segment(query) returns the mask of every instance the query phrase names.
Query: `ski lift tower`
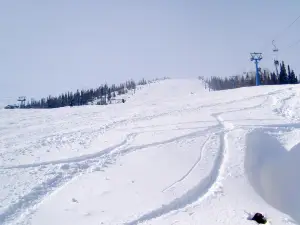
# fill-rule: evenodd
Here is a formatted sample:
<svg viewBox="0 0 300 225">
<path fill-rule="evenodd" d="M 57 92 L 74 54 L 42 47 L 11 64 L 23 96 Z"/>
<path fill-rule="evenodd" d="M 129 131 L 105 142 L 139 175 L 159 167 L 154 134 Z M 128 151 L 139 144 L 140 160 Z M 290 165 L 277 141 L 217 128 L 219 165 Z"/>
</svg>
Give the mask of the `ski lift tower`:
<svg viewBox="0 0 300 225">
<path fill-rule="evenodd" d="M 258 65 L 259 62 L 262 58 L 262 53 L 258 53 L 254 52 L 255 53 L 250 53 L 251 55 L 251 61 L 254 61 L 256 66 L 256 86 L 259 86 L 260 84 L 259 66 Z"/>
<path fill-rule="evenodd" d="M 274 47 L 273 49 L 274 55 L 274 63 L 276 71 L 277 78 L 279 75 L 278 69 L 279 63 L 279 62 L 277 58 L 277 54 L 279 50 L 278 49 L 274 43 L 275 42 L 273 39 L 272 43 Z"/>
<path fill-rule="evenodd" d="M 22 96 L 18 98 L 18 100 L 20 103 L 20 108 L 24 108 L 25 107 L 26 97 L 24 96 Z"/>
</svg>

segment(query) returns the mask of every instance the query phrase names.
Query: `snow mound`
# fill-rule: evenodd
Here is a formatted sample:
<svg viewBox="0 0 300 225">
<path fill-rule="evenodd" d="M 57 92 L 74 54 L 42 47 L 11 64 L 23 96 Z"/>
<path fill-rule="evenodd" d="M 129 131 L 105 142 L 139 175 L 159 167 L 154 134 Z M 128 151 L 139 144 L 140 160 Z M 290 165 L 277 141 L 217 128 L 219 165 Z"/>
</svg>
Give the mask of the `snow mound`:
<svg viewBox="0 0 300 225">
<path fill-rule="evenodd" d="M 247 145 L 245 167 L 249 180 L 256 191 L 265 201 L 277 209 L 290 215 L 299 223 L 300 223 L 300 176 L 300 144 L 298 144 L 289 151 L 286 150 L 277 139 L 268 134 L 261 131 L 251 133 L 247 137 Z"/>
</svg>

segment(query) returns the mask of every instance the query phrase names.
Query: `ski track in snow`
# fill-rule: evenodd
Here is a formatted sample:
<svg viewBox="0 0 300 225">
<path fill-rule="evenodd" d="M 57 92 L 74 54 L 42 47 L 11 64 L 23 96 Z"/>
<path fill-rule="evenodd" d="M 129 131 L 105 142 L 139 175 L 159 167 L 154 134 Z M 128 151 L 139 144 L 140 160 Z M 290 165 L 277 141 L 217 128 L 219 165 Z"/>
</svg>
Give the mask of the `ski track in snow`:
<svg viewBox="0 0 300 225">
<path fill-rule="evenodd" d="M 179 179 L 177 180 L 173 183 L 161 191 L 164 192 L 175 186 L 177 184 L 184 180 L 194 169 L 199 163 L 201 161 L 202 157 L 202 153 L 204 149 L 205 148 L 207 143 L 208 143 L 212 136 L 213 135 L 209 135 L 208 139 L 207 137 L 203 144 L 200 150 L 200 152 L 199 156 L 196 161 L 184 176 L 183 176 Z"/>
<path fill-rule="evenodd" d="M 84 161 L 91 159 L 92 159 L 106 155 L 118 148 L 120 148 L 128 143 L 128 140 L 132 139 L 136 134 L 134 133 L 133 133 L 126 135 L 126 136 L 125 140 L 118 144 L 111 147 L 105 149 L 99 152 L 98 152 L 91 154 L 87 154 L 82 156 L 71 158 L 59 160 L 50 161 L 46 162 L 35 163 L 31 164 L 26 164 L 14 166 L 9 166 L 3 167 L 1 168 L 6 169 L 23 168 L 36 167 L 48 165 L 51 165 L 67 163 L 72 163 Z"/>
<path fill-rule="evenodd" d="M 279 107 L 275 107 L 273 110 L 274 113 L 281 116 L 286 119 L 290 121 L 297 121 L 298 119 L 299 118 L 294 118 L 291 116 L 290 115 L 289 110 L 290 112 L 290 108 L 288 106 L 286 109 L 287 102 L 292 99 L 296 97 L 299 93 L 292 92 L 291 94 L 286 97 L 279 99 L 280 104 Z M 294 89 L 290 88 L 288 90 L 292 91 Z M 277 102 L 276 99 L 275 102 Z M 278 105 L 277 103 L 276 105 Z"/>
<path fill-rule="evenodd" d="M 56 134 L 52 134 L 48 136 L 42 137 L 36 141 L 32 143 L 30 143 L 25 147 L 20 148 L 19 150 L 23 155 L 27 152 L 32 152 L 32 150 L 43 146 L 49 146 L 53 145 L 58 148 L 67 143 L 78 143 L 85 148 L 87 148 L 91 142 L 101 134 L 105 133 L 105 132 L 120 126 L 125 126 L 129 124 L 141 121 L 150 120 L 178 113 L 190 112 L 197 111 L 207 108 L 220 106 L 230 104 L 241 102 L 246 100 L 250 100 L 262 97 L 268 95 L 273 95 L 285 91 L 285 89 L 271 92 L 267 92 L 266 94 L 257 95 L 239 99 L 217 103 L 209 104 L 205 104 L 198 107 L 190 108 L 185 108 L 176 110 L 172 110 L 165 112 L 159 114 L 149 115 L 142 117 L 125 119 L 114 121 L 110 123 L 102 125 L 100 128 L 91 128 L 86 131 L 82 131 L 78 132 L 77 130 L 72 132 L 68 132 Z M 6 143 L 4 147 L 8 148 L 13 147 L 15 141 L 15 137 L 12 141 L 6 140 L 5 143 Z M 45 165 L 52 164 L 52 162 L 46 162 L 44 163 L 40 163 L 32 164 L 32 166 L 42 164 L 40 165 Z M 0 167 L 0 168 L 22 168 L 22 165 L 18 166 L 12 166 Z M 58 163 L 68 162 L 69 159 L 65 159 L 63 160 L 57 160 L 57 164 Z M 81 156 L 77 159 L 80 161 L 85 156 Z M 86 157 L 94 157 L 92 153 Z M 98 153 L 93 153 L 96 155 Z M 281 107 L 278 111 L 280 111 Z M 104 152 L 107 150 L 103 150 Z M 75 158 L 72 160 L 76 160 Z"/>
<path fill-rule="evenodd" d="M 254 109 L 261 107 L 269 100 L 269 96 L 266 96 L 262 103 L 253 106 L 236 109 L 218 113 L 212 113 L 211 115 L 218 122 L 219 132 L 215 133 L 219 133 L 220 144 L 218 154 L 214 162 L 214 164 L 209 174 L 203 179 L 194 187 L 186 192 L 186 193 L 167 204 L 163 205 L 160 207 L 141 216 L 140 217 L 129 222 L 124 223 L 124 225 L 136 225 L 156 218 L 167 214 L 173 211 L 181 209 L 210 195 L 218 192 L 222 185 L 222 173 L 224 169 L 227 151 L 228 141 L 227 136 L 229 132 L 234 130 L 235 126 L 231 123 L 224 121 L 221 116 L 223 114 L 244 111 Z M 166 188 L 164 191 L 169 188 L 176 183 L 180 182 L 186 178 L 190 173 L 195 165 L 187 172 L 188 173 L 173 184 Z M 201 160 L 201 156 L 198 162 L 197 160 L 196 165 Z M 210 139 L 208 138 L 205 142 L 206 142 Z M 232 103 L 236 103 L 233 100 Z M 279 92 L 276 91 L 274 94 Z M 206 145 L 204 143 L 203 147 Z"/>
<path fill-rule="evenodd" d="M 125 155 L 135 151 L 159 145 L 165 144 L 184 139 L 189 138 L 195 137 L 210 131 L 215 130 L 214 125 L 205 130 L 202 130 L 190 133 L 163 141 L 151 143 L 146 145 L 134 146 L 126 148 L 124 147 L 130 143 L 129 138 L 132 141 L 137 134 L 133 133 L 129 134 L 125 140 L 114 148 L 109 148 L 104 152 L 102 151 L 99 153 L 78 158 L 66 160 L 56 161 L 44 163 L 26 165 L 22 165 L 14 167 L 7 168 L 5 169 L 20 168 L 24 168 L 44 166 L 48 165 L 63 164 L 61 167 L 65 172 L 56 176 L 56 177 L 48 180 L 34 188 L 29 194 L 24 196 L 20 198 L 18 202 L 12 205 L 1 214 L 0 215 L 0 221 L 4 224 L 19 215 L 23 216 L 32 214 L 44 197 L 48 196 L 58 188 L 64 185 L 69 181 L 73 179 L 76 175 L 84 173 L 92 167 L 92 171 L 95 170 L 100 170 L 111 162 L 115 161 L 117 157 Z M 99 162 L 103 156 L 104 163 L 100 166 L 95 164 Z M 69 171 L 70 167 L 75 172 L 70 173 Z"/>
<path fill-rule="evenodd" d="M 165 112 L 159 114 L 149 115 L 142 117 L 125 119 L 114 121 L 110 123 L 102 125 L 100 128 L 89 128 L 88 131 L 79 131 L 65 132 L 56 134 L 52 134 L 44 137 L 41 137 L 35 141 L 28 143 L 26 147 L 17 148 L 21 155 L 30 152 L 34 149 L 39 148 L 43 146 L 54 146 L 55 148 L 59 148 L 66 144 L 74 144 L 78 143 L 85 148 L 87 148 L 93 140 L 97 138 L 99 135 L 117 127 L 125 126 L 132 123 L 148 120 L 156 119 L 162 117 L 167 116 L 178 113 L 198 111 L 205 108 L 220 106 L 237 102 L 245 100 L 245 99 L 240 99 L 224 102 L 211 104 L 201 105 L 200 107 L 190 108 L 185 108 L 176 110 L 172 110 Z M 68 159 L 59 160 L 48 162 L 31 164 L 33 166 L 53 164 L 61 163 L 70 161 Z M 4 146 L 6 148 L 13 148 L 16 141 L 14 137 L 12 140 L 0 140 L 5 143 Z M 30 164 L 27 165 L 11 166 L 0 167 L 0 168 L 21 168 L 30 167 Z M 261 94 L 256 96 L 252 96 L 246 99 L 249 100 L 261 97 Z M 98 153 L 96 153 L 85 156 L 94 158 Z M 73 159 L 76 160 L 76 158 L 80 161 L 84 156 L 80 156 Z M 104 152 L 109 151 L 107 148 Z"/>
<path fill-rule="evenodd" d="M 29 164 L 0 167 L 0 169 L 21 169 L 35 167 L 41 167 L 51 165 L 58 165 L 62 164 L 58 173 L 52 178 L 46 180 L 32 189 L 29 193 L 23 196 L 16 202 L 7 207 L 0 216 L 0 224 L 8 224 L 18 218 L 17 221 L 22 221 L 23 218 L 33 213 L 38 207 L 40 203 L 52 193 L 65 185 L 75 177 L 90 170 L 100 170 L 120 157 L 135 151 L 145 149 L 149 147 L 161 145 L 184 139 L 191 138 L 210 133 L 200 149 L 199 156 L 189 170 L 183 176 L 167 187 L 162 191 L 165 191 L 182 181 L 189 175 L 201 160 L 203 151 L 213 135 L 219 135 L 220 143 L 218 154 L 214 162 L 212 169 L 206 178 L 202 180 L 194 187 L 189 190 L 184 194 L 171 202 L 149 212 L 130 222 L 124 223 L 126 225 L 132 225 L 147 221 L 185 207 L 190 204 L 200 200 L 204 197 L 213 193 L 221 184 L 223 168 L 226 160 L 227 148 L 228 141 L 227 133 L 237 128 L 231 123 L 227 122 L 222 119 L 222 114 L 254 109 L 261 107 L 272 97 L 276 94 L 285 93 L 287 89 L 282 89 L 276 91 L 235 100 L 219 103 L 202 105 L 198 107 L 174 110 L 154 115 L 150 115 L 143 117 L 126 119 L 110 123 L 89 133 L 85 133 L 82 137 L 84 141 L 88 144 L 101 133 L 114 128 L 136 122 L 145 120 L 149 120 L 175 113 L 181 113 L 198 111 L 204 108 L 212 108 L 224 105 L 236 103 L 242 101 L 265 97 L 262 103 L 253 106 L 230 110 L 223 112 L 215 112 L 210 115 L 219 123 L 215 126 L 210 126 L 204 130 L 199 130 L 180 136 L 166 140 L 143 145 L 128 147 L 138 134 L 144 132 L 142 131 L 127 134 L 125 140 L 118 144 L 98 152 L 77 157 L 59 160 Z M 282 105 L 277 109 L 272 110 L 276 113 L 285 116 L 284 108 L 287 101 L 295 96 L 295 92 L 289 96 L 280 100 Z M 62 139 L 64 135 L 60 137 L 53 136 L 54 142 L 58 138 Z"/>
<path fill-rule="evenodd" d="M 122 149 L 122 154 L 154 146 L 159 145 L 165 144 L 183 139 L 194 137 L 195 137 L 200 134 L 203 134 L 209 131 L 214 130 L 218 126 L 211 126 L 207 128 L 208 129 L 193 132 L 182 136 L 175 137 L 165 141 L 154 142 L 149 144 L 129 147 L 130 148 L 124 148 L 124 146 L 128 144 L 130 140 L 137 136 L 139 134 L 144 133 L 143 131 L 127 134 L 125 140 L 121 142 L 121 143 L 98 152 L 92 154 L 88 154 L 78 157 L 71 158 L 59 160 L 29 164 L 26 164 L 14 166 L 8 166 L 0 168 L 2 169 L 8 169 L 23 168 L 38 167 L 48 165 L 53 165 L 67 163 L 71 163 L 80 162 L 88 160 L 92 160 L 99 157 L 107 155 L 118 149 Z"/>
<path fill-rule="evenodd" d="M 57 175 L 53 178 L 49 179 L 41 184 L 35 187 L 27 194 L 23 196 L 15 203 L 10 205 L 0 216 L 0 224 L 5 224 L 10 222 L 14 219 L 16 215 L 25 216 L 23 215 L 28 215 L 28 212 L 33 205 L 37 204 L 40 199 L 44 197 L 59 186 L 68 179 L 65 174 L 61 173 L 57 173 Z"/>
<path fill-rule="evenodd" d="M 218 178 L 219 169 L 221 166 L 223 158 L 224 158 L 222 150 L 223 150 L 221 146 L 217 157 L 218 158 L 216 158 L 211 172 L 195 186 L 180 197 L 179 197 L 167 204 L 161 206 L 161 207 L 147 213 L 132 221 L 124 223 L 124 225 L 133 225 L 152 220 L 153 219 L 164 215 L 176 210 L 183 208 L 188 205 L 196 201 L 202 196 L 203 196 L 209 192 L 209 190 L 216 180 L 217 176 Z M 222 139 L 223 135 L 221 135 Z"/>
<path fill-rule="evenodd" d="M 59 167 L 60 171 L 59 172 L 55 171 L 57 175 L 53 178 L 47 179 L 43 182 L 32 189 L 29 193 L 24 196 L 20 197 L 18 201 L 11 205 L 0 214 L 0 224 L 5 224 L 11 221 L 12 218 L 16 218 L 18 216 L 24 217 L 24 215 L 28 215 L 32 213 L 39 203 L 47 196 L 48 196 L 57 189 L 64 185 L 71 180 L 76 176 L 86 172 L 93 166 L 92 170 L 99 170 L 102 168 L 107 166 L 114 159 L 109 154 L 114 151 L 127 145 L 135 138 L 135 134 L 128 134 L 123 142 L 113 147 L 100 152 L 95 154 L 87 155 L 70 159 L 64 160 L 60 160 L 49 162 L 32 164 L 15 166 L 10 167 L 6 167 L 3 169 L 22 169 L 34 167 L 44 167 L 48 165 L 63 164 Z"/>
<path fill-rule="evenodd" d="M 219 137 L 221 142 L 220 143 L 218 155 L 217 159 L 215 159 L 214 165 L 209 175 L 200 182 L 200 183 L 180 197 L 172 201 L 168 204 L 164 205 L 159 208 L 147 213 L 132 221 L 124 223 L 124 225 L 134 225 L 148 221 L 167 214 L 173 211 L 184 208 L 189 205 L 202 199 L 210 195 L 216 191 L 221 187 L 223 178 L 221 174 L 224 168 L 224 167 L 228 142 L 227 136 L 229 132 L 241 127 L 237 126 L 235 127 L 232 123 L 224 121 L 220 115 L 225 114 L 236 112 L 251 110 L 259 108 L 264 106 L 273 94 L 285 93 L 287 89 L 285 89 L 276 91 L 243 99 L 244 100 L 249 100 L 254 99 L 258 97 L 264 97 L 266 98 L 262 101 L 263 102 L 253 106 L 230 110 L 223 112 L 217 113 L 213 113 L 210 115 L 216 119 L 219 125 L 219 132 L 215 133 L 220 133 Z M 190 174 L 192 170 L 195 166 L 201 160 L 201 156 L 196 163 L 192 167 L 184 176 L 163 190 L 164 191 L 170 188 L 177 183 L 182 181 Z M 291 95 L 283 99 L 283 102 L 281 108 L 283 107 L 286 101 L 294 97 L 295 95 L 293 92 Z M 241 100 L 232 100 L 230 104 L 239 102 Z M 222 103 L 218 104 L 211 104 L 217 106 L 221 105 Z M 208 138 L 205 142 L 206 142 L 210 139 Z M 292 90 L 289 87 L 288 90 Z M 229 105 L 229 102 L 225 103 Z M 204 143 L 203 147 L 206 145 Z"/>
</svg>

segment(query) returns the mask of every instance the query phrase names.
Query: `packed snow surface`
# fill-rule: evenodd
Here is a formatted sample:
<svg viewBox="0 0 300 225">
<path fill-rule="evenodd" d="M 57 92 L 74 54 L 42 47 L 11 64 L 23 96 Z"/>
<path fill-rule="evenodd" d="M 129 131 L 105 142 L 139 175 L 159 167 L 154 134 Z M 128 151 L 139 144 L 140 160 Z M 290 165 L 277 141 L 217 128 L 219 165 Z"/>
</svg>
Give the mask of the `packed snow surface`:
<svg viewBox="0 0 300 225">
<path fill-rule="evenodd" d="M 257 224 L 249 219 L 255 212 L 260 212 L 267 216 L 272 224 L 300 224 L 300 85 L 263 86 L 211 92 L 204 88 L 202 81 L 195 79 L 170 79 L 146 85 L 126 97 L 126 103 L 103 106 L 89 106 L 36 110 L 0 110 L 0 225 L 7 225 L 125 225 L 148 224 L 158 225 L 185 224 L 228 225 Z"/>
</svg>

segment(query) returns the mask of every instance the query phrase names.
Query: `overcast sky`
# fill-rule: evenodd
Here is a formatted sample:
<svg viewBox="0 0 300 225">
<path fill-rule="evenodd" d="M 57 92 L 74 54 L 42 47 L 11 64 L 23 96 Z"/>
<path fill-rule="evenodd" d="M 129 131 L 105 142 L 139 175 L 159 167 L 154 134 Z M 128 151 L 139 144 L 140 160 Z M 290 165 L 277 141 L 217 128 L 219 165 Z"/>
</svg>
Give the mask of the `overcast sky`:
<svg viewBox="0 0 300 225">
<path fill-rule="evenodd" d="M 125 0 L 84 0 L 10 1 L 0 0 L 0 95 L 2 99 L 15 98 L 20 95 L 38 98 L 52 94 L 56 95 L 62 92 L 84 88 L 94 88 L 104 83 L 117 83 L 130 79 L 150 78 L 167 76 L 172 77 L 191 77 L 216 75 L 221 76 L 231 76 L 253 68 L 254 64 L 249 60 L 251 51 L 263 51 L 265 57 L 261 62 L 261 66 L 273 69 L 272 62 L 272 40 L 279 34 L 276 42 L 279 49 L 279 58 L 292 66 L 298 75 L 300 71 L 299 53 L 300 43 L 292 48 L 286 49 L 289 45 L 300 39 L 300 19 L 288 30 L 283 30 L 300 15 L 300 0 L 283 1 L 251 0 L 244 1 L 238 0 Z"/>
</svg>

